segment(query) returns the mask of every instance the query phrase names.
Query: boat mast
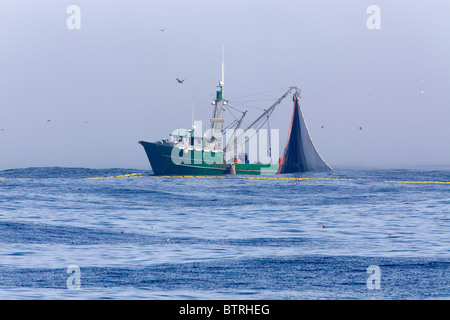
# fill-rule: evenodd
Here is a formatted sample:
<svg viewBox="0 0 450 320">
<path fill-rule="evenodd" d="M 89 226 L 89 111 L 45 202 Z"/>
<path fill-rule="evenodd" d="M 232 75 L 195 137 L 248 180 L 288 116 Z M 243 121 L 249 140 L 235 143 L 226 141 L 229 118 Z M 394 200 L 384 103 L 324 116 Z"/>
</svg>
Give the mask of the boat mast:
<svg viewBox="0 0 450 320">
<path fill-rule="evenodd" d="M 224 46 L 222 46 L 222 82 L 221 80 L 222 84 L 222 96 L 223 94 L 224 78 Z"/>
<path fill-rule="evenodd" d="M 222 116 L 223 106 L 227 104 L 227 101 L 223 99 L 224 75 L 224 48 L 222 48 L 222 79 L 219 83 L 218 88 L 219 88 L 216 93 L 216 99 L 213 100 L 214 109 L 213 116 L 210 120 L 211 122 L 212 135 L 213 135 L 212 139 L 218 142 L 220 150 L 222 147 L 222 140 L 223 140 L 222 136 L 223 126 L 224 120 Z"/>
<path fill-rule="evenodd" d="M 192 128 L 194 128 L 194 115 L 195 101 L 195 97 L 193 98 L 192 109 Z"/>
</svg>

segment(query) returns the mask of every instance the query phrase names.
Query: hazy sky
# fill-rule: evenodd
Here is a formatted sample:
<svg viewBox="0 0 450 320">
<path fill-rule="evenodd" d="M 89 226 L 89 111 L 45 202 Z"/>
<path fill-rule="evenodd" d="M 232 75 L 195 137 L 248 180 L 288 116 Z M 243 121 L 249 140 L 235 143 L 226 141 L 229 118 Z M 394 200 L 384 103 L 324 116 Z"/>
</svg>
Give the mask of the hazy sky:
<svg viewBox="0 0 450 320">
<path fill-rule="evenodd" d="M 243 106 L 253 113 L 266 108 L 290 86 L 299 86 L 302 90 L 301 106 L 313 139 L 320 153 L 332 167 L 354 166 L 398 168 L 416 166 L 450 165 L 450 1 L 446 0 L 340 0 L 305 1 L 263 0 L 180 1 L 158 0 L 69 0 L 0 0 L 0 169 L 40 166 L 107 168 L 111 167 L 149 169 L 149 164 L 139 140 L 154 141 L 166 137 L 177 127 L 190 128 L 193 102 L 195 97 L 195 118 L 208 125 L 212 113 L 211 98 L 221 77 L 222 45 L 225 49 L 225 97 L 233 104 L 233 98 L 274 90 L 273 100 L 248 102 Z M 271 127 L 280 129 L 280 155 L 284 146 L 292 109 L 292 100 L 288 98 L 279 107 L 271 120 Z M 66 10 L 74 4 L 80 9 L 79 20 Z M 366 11 L 371 4 L 380 7 L 379 15 Z M 379 29 L 369 29 L 368 24 L 379 22 Z M 186 79 L 182 85 L 175 82 L 177 78 Z"/>
</svg>

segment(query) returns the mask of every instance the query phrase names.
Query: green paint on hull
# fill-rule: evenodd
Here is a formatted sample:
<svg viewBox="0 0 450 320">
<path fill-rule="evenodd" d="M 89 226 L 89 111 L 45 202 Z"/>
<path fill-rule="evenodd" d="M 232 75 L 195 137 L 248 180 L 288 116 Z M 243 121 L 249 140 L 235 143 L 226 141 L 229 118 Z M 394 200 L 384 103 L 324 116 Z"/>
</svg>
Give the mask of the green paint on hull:
<svg viewBox="0 0 450 320">
<path fill-rule="evenodd" d="M 253 174 L 254 175 L 268 175 L 277 174 L 279 165 L 265 164 L 235 164 L 235 166 L 236 174 L 249 175 Z"/>
<path fill-rule="evenodd" d="M 223 161 L 223 152 L 210 154 L 210 152 L 193 150 L 185 153 L 181 149 L 168 145 L 140 141 L 139 143 L 143 146 L 155 175 L 224 175 L 229 173 L 229 165 Z M 236 174 L 255 175 L 267 175 L 276 174 L 278 170 L 278 165 L 264 164 L 241 164 L 235 164 Z"/>
</svg>

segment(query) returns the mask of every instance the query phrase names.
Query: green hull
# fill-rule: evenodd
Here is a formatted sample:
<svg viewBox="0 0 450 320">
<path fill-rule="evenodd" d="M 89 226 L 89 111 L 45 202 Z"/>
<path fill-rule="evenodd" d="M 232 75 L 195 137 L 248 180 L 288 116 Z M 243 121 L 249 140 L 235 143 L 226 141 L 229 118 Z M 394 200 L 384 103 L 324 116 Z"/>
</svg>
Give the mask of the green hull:
<svg viewBox="0 0 450 320">
<path fill-rule="evenodd" d="M 220 158 L 221 161 L 205 161 L 204 159 L 210 156 L 208 152 L 202 151 L 192 151 L 184 156 L 182 150 L 176 147 L 155 143 L 140 141 L 139 143 L 143 146 L 155 175 L 223 175 L 233 173 L 230 164 L 222 163 L 223 157 L 222 153 L 215 155 L 215 159 Z M 264 164 L 247 164 L 239 163 L 234 166 L 236 174 L 251 175 L 269 175 L 278 173 L 278 165 Z"/>
</svg>

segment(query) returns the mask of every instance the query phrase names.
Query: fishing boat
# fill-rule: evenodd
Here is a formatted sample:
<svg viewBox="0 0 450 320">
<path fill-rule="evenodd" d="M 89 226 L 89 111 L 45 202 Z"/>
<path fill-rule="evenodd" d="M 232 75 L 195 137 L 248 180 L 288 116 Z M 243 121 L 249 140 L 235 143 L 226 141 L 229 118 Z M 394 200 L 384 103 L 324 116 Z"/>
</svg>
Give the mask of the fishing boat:
<svg viewBox="0 0 450 320">
<path fill-rule="evenodd" d="M 192 128 L 188 130 L 176 130 L 170 135 L 170 139 L 164 139 L 155 142 L 139 141 L 145 151 L 154 174 L 159 175 L 225 175 L 229 174 L 246 175 L 265 175 L 280 174 L 320 170 L 333 170 L 330 166 L 326 163 L 317 150 L 311 138 L 300 107 L 300 89 L 295 86 L 291 87 L 245 129 L 241 128 L 246 112 L 235 122 L 233 127 L 224 130 L 224 121 L 222 113 L 228 102 L 223 96 L 224 82 L 224 65 L 222 59 L 222 79 L 219 83 L 212 105 L 214 106 L 213 115 L 210 121 L 211 127 L 204 135 L 200 129 L 193 124 Z M 251 135 L 256 133 L 256 128 L 269 119 L 276 107 L 291 93 L 294 105 L 285 149 L 281 158 L 275 159 L 267 163 L 251 157 L 245 152 L 237 152 L 238 146 L 249 142 Z M 224 139 L 225 134 L 229 139 Z"/>
</svg>

